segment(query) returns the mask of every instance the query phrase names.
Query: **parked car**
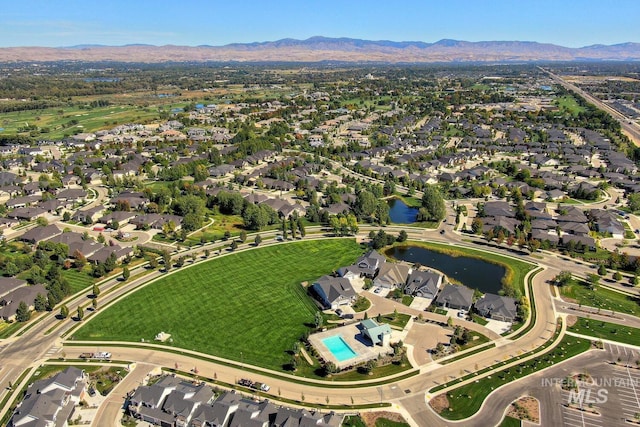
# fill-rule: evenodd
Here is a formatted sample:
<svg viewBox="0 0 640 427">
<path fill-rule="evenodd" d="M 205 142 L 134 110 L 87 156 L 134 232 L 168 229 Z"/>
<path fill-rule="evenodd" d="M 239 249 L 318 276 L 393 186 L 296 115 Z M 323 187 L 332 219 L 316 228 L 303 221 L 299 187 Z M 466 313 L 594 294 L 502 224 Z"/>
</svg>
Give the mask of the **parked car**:
<svg viewBox="0 0 640 427">
<path fill-rule="evenodd" d="M 466 312 L 463 310 L 461 310 L 457 313 L 458 317 L 463 318 L 466 316 Z"/>
</svg>

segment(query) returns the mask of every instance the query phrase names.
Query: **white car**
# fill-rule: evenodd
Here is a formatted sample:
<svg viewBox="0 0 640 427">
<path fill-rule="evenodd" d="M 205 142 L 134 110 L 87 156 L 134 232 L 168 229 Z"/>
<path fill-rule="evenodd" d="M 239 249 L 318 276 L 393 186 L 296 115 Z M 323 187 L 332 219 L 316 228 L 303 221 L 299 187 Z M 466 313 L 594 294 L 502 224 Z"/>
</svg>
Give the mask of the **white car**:
<svg viewBox="0 0 640 427">
<path fill-rule="evenodd" d="M 263 383 L 260 387 L 261 391 L 268 392 L 270 390 L 270 386 L 267 386 L 269 385 Z"/>
<path fill-rule="evenodd" d="M 458 317 L 463 318 L 466 316 L 466 312 L 462 310 L 461 310 L 457 313 Z"/>
</svg>

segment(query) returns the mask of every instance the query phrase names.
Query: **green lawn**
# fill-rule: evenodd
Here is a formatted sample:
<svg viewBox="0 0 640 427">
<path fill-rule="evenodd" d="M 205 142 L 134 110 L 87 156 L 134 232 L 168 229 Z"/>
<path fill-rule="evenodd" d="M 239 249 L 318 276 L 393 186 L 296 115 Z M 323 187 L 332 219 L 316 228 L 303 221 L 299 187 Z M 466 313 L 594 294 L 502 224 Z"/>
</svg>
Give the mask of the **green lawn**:
<svg viewBox="0 0 640 427">
<path fill-rule="evenodd" d="M 72 295 L 76 293 L 93 285 L 95 279 L 88 274 L 84 272 L 80 272 L 75 269 L 70 269 L 66 270 L 62 270 L 62 274 L 64 278 L 68 281 L 70 286 Z"/>
<path fill-rule="evenodd" d="M 559 362 L 588 350 L 591 344 L 588 340 L 581 339 L 565 335 L 557 347 L 535 358 L 516 366 L 511 367 L 449 391 L 446 395 L 449 402 L 449 410 L 443 411 L 440 415 L 447 419 L 454 420 L 459 420 L 467 418 L 476 413 L 480 408 L 485 398 L 495 389 L 510 382 L 526 376 Z"/>
<path fill-rule="evenodd" d="M 371 307 L 371 303 L 366 297 L 360 296 L 356 299 L 356 300 L 352 307 L 355 312 L 360 312 L 365 311 Z"/>
<path fill-rule="evenodd" d="M 576 303 L 592 307 L 599 308 L 605 311 L 611 311 L 611 310 L 636 316 L 640 316 L 640 305 L 637 297 L 629 295 L 601 286 L 594 290 L 590 290 L 588 284 L 581 280 L 573 280 L 568 284 L 559 288 L 561 296 L 574 300 Z"/>
<path fill-rule="evenodd" d="M 401 330 L 406 326 L 412 315 L 402 313 L 398 313 L 396 317 L 393 312 L 388 314 L 380 315 L 382 323 L 387 323 L 393 328 Z"/>
<path fill-rule="evenodd" d="M 404 295 L 402 298 L 402 304 L 406 306 L 410 306 L 414 299 L 414 297 L 409 295 Z"/>
<path fill-rule="evenodd" d="M 260 366 L 279 370 L 291 358 L 287 352 L 295 341 L 305 334 L 314 320 L 315 306 L 302 287 L 300 282 L 313 280 L 342 266 L 351 264 L 363 251 L 352 239 L 332 239 L 317 241 L 303 241 L 252 250 L 223 257 L 174 273 L 132 294 L 125 299 L 102 311 L 74 334 L 75 340 L 100 340 L 151 341 L 158 332 L 163 331 L 172 335 L 173 345 Z"/>
<path fill-rule="evenodd" d="M 584 107 L 581 107 L 573 96 L 567 95 L 566 96 L 558 97 L 554 103 L 558 106 L 560 110 L 565 111 L 573 115 L 577 115 L 579 113 L 584 111 Z"/>
<path fill-rule="evenodd" d="M 503 420 L 499 426 L 500 427 L 520 427 L 522 424 L 521 420 L 512 417 L 506 416 Z"/>
<path fill-rule="evenodd" d="M 572 326 L 568 328 L 569 331 L 598 338 L 606 339 L 623 343 L 634 345 L 640 345 L 640 329 L 616 324 L 613 323 L 579 317 L 576 323 Z"/>
</svg>

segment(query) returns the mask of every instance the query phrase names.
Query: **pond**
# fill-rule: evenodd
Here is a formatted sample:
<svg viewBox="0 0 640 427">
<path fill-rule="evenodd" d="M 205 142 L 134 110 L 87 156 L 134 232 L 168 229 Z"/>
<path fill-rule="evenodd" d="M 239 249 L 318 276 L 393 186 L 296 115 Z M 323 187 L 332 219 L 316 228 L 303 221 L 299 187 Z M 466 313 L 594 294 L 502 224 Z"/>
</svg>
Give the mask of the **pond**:
<svg viewBox="0 0 640 427">
<path fill-rule="evenodd" d="M 390 218 L 392 223 L 401 224 L 408 224 L 416 222 L 418 212 L 418 208 L 411 207 L 406 205 L 401 199 L 396 199 L 394 198 L 387 201 L 390 209 L 389 212 Z"/>
<path fill-rule="evenodd" d="M 387 254 L 397 259 L 413 263 L 417 262 L 424 266 L 430 267 L 440 271 L 449 277 L 471 288 L 477 289 L 484 293 L 490 292 L 496 294 L 501 290 L 502 286 L 501 281 L 506 272 L 504 267 L 478 259 L 461 256 L 457 257 L 423 248 L 419 247 L 410 246 L 408 247 L 398 247 L 390 249 Z"/>
</svg>

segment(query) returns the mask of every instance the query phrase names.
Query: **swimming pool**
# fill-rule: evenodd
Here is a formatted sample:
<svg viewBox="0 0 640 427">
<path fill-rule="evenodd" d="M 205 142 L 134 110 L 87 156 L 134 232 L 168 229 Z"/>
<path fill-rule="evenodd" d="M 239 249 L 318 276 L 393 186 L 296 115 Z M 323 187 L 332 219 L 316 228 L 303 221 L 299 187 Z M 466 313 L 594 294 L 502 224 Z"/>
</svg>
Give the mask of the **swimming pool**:
<svg viewBox="0 0 640 427">
<path fill-rule="evenodd" d="M 329 350 L 339 362 L 341 362 L 355 357 L 357 354 L 344 340 L 341 336 L 337 335 L 323 339 L 322 342 Z"/>
</svg>

